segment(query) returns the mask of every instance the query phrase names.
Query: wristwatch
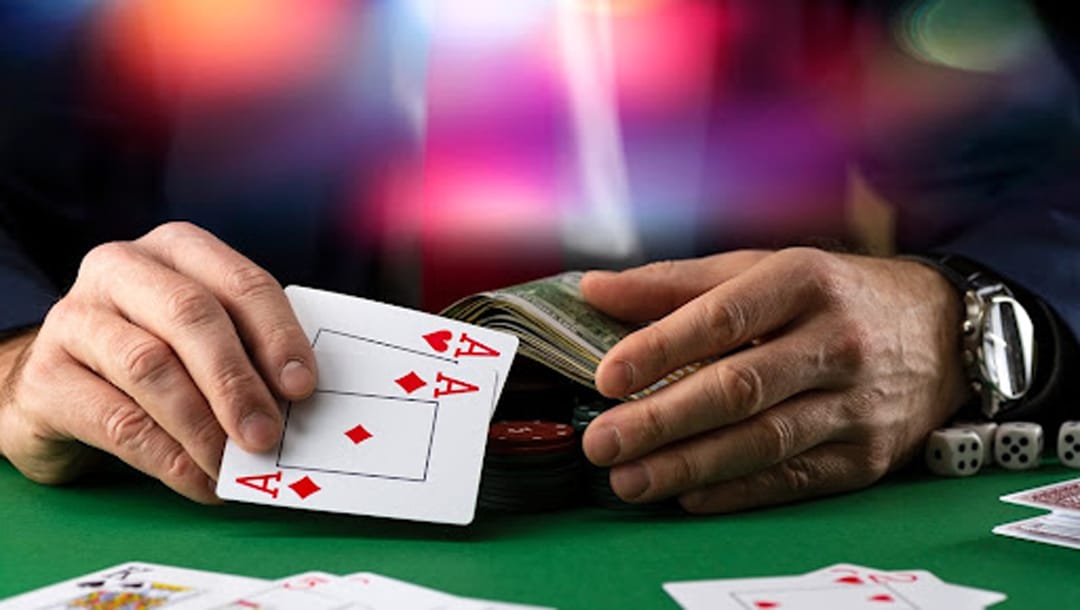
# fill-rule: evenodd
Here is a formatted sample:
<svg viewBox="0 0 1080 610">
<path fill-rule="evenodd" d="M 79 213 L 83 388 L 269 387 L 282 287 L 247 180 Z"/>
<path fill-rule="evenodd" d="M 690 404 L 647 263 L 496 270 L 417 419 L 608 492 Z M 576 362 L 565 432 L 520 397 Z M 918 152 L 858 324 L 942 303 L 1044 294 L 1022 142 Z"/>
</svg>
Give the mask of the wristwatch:
<svg viewBox="0 0 1080 610">
<path fill-rule="evenodd" d="M 989 418 L 1000 417 L 1019 405 L 1033 385 L 1036 355 L 1035 334 L 1031 317 L 1004 281 L 989 271 L 962 257 L 952 255 L 918 256 L 903 257 L 923 263 L 937 270 L 958 289 L 963 298 L 964 318 L 962 325 L 962 355 L 969 383 L 980 398 L 982 414 Z"/>
</svg>

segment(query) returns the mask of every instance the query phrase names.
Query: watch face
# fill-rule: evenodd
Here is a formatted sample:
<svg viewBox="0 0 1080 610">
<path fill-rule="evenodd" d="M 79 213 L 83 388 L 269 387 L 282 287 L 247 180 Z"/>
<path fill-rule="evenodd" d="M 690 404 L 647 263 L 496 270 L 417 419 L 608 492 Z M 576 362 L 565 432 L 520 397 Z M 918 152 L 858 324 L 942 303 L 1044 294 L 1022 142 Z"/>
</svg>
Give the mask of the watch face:
<svg viewBox="0 0 1080 610">
<path fill-rule="evenodd" d="M 1007 296 L 995 296 L 987 303 L 983 321 L 982 346 L 982 368 L 985 381 L 991 384 L 1002 397 L 1010 400 L 1022 397 L 1031 385 L 1034 371 L 1034 344 L 1033 325 L 1026 311 L 1017 301 Z"/>
</svg>

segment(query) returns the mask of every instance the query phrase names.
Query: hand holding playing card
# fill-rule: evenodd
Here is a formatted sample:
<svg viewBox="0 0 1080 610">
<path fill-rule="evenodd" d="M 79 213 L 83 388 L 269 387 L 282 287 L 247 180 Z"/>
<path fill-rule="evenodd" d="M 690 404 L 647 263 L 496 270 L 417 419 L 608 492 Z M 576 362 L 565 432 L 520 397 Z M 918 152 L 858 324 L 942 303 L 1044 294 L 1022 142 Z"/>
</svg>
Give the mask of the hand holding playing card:
<svg viewBox="0 0 1080 610">
<path fill-rule="evenodd" d="M 112 453 L 194 500 L 213 503 L 212 479 L 217 475 L 226 434 L 251 450 L 267 449 L 280 439 L 281 422 L 275 396 L 294 399 L 306 396 L 314 387 L 314 356 L 279 285 L 270 275 L 208 233 L 185 223 L 166 224 L 135 241 L 106 244 L 94 249 L 85 258 L 74 286 L 52 309 L 31 343 L 23 350 L 0 395 L 0 451 L 29 478 L 49 484 L 69 480 L 87 465 L 93 448 Z"/>
<path fill-rule="evenodd" d="M 585 275 L 580 286 L 588 302 L 616 317 L 637 322 L 659 320 L 627 337 L 608 352 L 595 373 L 598 389 L 607 396 L 622 397 L 651 385 L 667 373 L 691 362 L 717 358 L 698 372 L 643 399 L 614 408 L 594 420 L 583 437 L 586 454 L 596 465 L 612 465 L 611 482 L 616 494 L 629 501 L 650 501 L 674 495 L 692 512 L 727 512 L 848 490 L 868 485 L 907 459 L 928 431 L 942 424 L 964 401 L 966 394 L 958 341 L 960 302 L 955 290 L 937 273 L 914 262 L 835 254 L 809 248 L 794 248 L 773 253 L 741 251 L 699 259 L 647 266 L 622 273 L 593 272 Z"/>
<path fill-rule="evenodd" d="M 289 507 L 462 524 L 473 520 L 488 422 L 519 343 L 514 336 L 431 315 L 359 298 L 290 285 L 287 296 L 319 359 L 320 380 L 310 399 L 285 405 L 285 432 L 273 451 L 254 453 L 228 443 L 217 491 L 222 498 Z"/>
</svg>

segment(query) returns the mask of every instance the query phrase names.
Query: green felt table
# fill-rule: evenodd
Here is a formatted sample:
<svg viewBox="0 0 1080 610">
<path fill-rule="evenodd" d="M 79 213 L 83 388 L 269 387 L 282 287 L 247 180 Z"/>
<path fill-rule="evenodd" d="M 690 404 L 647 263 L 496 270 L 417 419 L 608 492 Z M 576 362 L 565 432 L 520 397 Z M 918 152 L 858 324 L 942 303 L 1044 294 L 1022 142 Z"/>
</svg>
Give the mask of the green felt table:
<svg viewBox="0 0 1080 610">
<path fill-rule="evenodd" d="M 564 608 L 677 608 L 660 587 L 664 581 L 792 574 L 843 561 L 891 569 L 924 568 L 951 582 L 1004 591 L 1010 598 L 996 608 L 1080 608 L 1080 552 L 990 534 L 997 523 L 1035 515 L 1039 511 L 1003 504 L 996 499 L 1003 493 L 1070 478 L 1078 473 L 1055 465 L 1024 473 L 991 470 L 967 479 L 945 479 L 915 474 L 896 475 L 866 491 L 817 501 L 732 516 L 699 518 L 677 515 L 628 514 L 589 507 L 539 515 L 482 515 L 469 527 L 440 526 L 234 504 L 210 508 L 189 502 L 151 479 L 117 468 L 73 486 L 52 489 L 27 482 L 6 462 L 0 459 L 0 598 L 126 561 L 138 560 L 270 578 L 316 569 L 336 573 L 372 571 L 457 594 Z"/>
</svg>

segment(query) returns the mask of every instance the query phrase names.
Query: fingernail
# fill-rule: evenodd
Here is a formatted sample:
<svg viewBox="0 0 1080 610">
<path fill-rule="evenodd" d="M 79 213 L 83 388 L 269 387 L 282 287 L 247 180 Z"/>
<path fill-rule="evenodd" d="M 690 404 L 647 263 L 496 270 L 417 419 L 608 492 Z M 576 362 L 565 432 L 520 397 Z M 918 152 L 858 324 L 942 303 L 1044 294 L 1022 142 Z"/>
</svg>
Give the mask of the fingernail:
<svg viewBox="0 0 1080 610">
<path fill-rule="evenodd" d="M 633 386 L 634 380 L 634 371 L 632 366 L 628 362 L 619 360 L 614 362 L 608 367 L 605 376 L 605 390 L 608 395 L 621 397 L 626 395 Z"/>
<path fill-rule="evenodd" d="M 588 458 L 594 463 L 601 466 L 605 466 L 615 462 L 621 451 L 621 438 L 617 428 L 613 426 L 602 426 L 595 430 L 588 430 Z"/>
<path fill-rule="evenodd" d="M 644 494 L 650 487 L 650 480 L 648 472 L 644 465 L 640 463 L 634 463 L 615 468 L 611 471 L 610 480 L 613 491 L 621 498 L 628 501 L 635 500 Z"/>
<path fill-rule="evenodd" d="M 315 377 L 311 369 L 302 362 L 294 359 L 288 361 L 282 369 L 280 376 L 280 384 L 283 390 L 291 397 L 297 397 L 306 396 L 314 389 Z"/>
<path fill-rule="evenodd" d="M 262 411 L 254 411 L 246 416 L 240 423 L 240 434 L 245 443 L 250 447 L 258 449 L 267 449 L 275 445 L 279 438 L 280 429 L 276 420 Z"/>
</svg>

